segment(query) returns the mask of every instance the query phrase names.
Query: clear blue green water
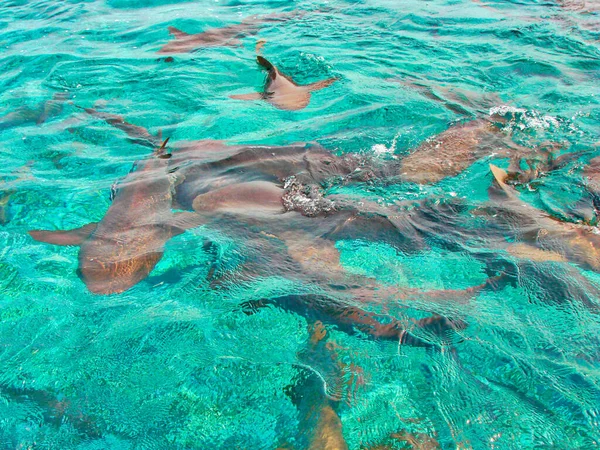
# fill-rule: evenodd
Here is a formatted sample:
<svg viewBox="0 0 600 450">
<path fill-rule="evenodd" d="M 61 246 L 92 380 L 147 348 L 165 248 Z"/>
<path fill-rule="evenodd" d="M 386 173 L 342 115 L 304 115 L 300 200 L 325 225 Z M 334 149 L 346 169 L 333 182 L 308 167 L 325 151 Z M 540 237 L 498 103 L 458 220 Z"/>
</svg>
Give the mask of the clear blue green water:
<svg viewBox="0 0 600 450">
<path fill-rule="evenodd" d="M 26 233 L 33 229 L 69 229 L 102 219 L 111 203 L 111 185 L 128 174 L 135 162 L 151 155 L 148 148 L 130 141 L 124 133 L 76 108 L 97 106 L 157 133 L 159 129 L 175 143 L 187 140 L 218 139 L 233 144 L 285 145 L 295 142 L 317 142 L 337 156 L 355 152 L 387 164 L 402 160 L 423 142 L 466 118 L 406 82 L 415 80 L 450 100 L 452 93 L 467 93 L 466 112 L 474 119 L 488 116 L 490 108 L 506 106 L 514 118 L 505 128 L 512 141 L 530 148 L 550 140 L 578 157 L 520 189 L 523 202 L 576 222 L 581 205 L 593 204 L 581 174 L 600 141 L 600 19 L 597 2 L 431 0 L 427 1 L 207 1 L 183 2 L 154 0 L 0 1 L 0 77 L 2 213 L 0 237 L 0 447 L 8 449 L 251 449 L 300 448 L 303 420 L 288 388 L 297 382 L 300 369 L 308 366 L 329 382 L 327 364 L 306 357 L 309 335 L 306 317 L 274 306 L 248 316 L 239 309 L 244 300 L 317 292 L 323 289 L 245 240 L 247 226 L 216 222 L 187 231 L 167 243 L 164 256 L 150 276 L 122 295 L 92 295 L 76 275 L 78 248 L 37 243 Z M 348 448 L 411 448 L 411 443 L 389 437 L 403 432 L 435 438 L 440 448 L 507 449 L 591 449 L 600 443 L 600 274 L 573 261 L 534 261 L 509 255 L 493 236 L 495 220 L 468 212 L 489 203 L 490 161 L 506 168 L 509 160 L 491 151 L 457 175 L 423 186 L 401 181 L 331 185 L 326 193 L 420 209 L 423 241 L 411 252 L 368 235 L 336 240 L 342 265 L 360 285 L 367 278 L 386 286 L 422 289 L 463 289 L 483 283 L 495 270 L 508 272 L 509 281 L 473 294 L 468 301 L 430 301 L 424 296 L 384 296 L 363 306 L 368 311 L 389 314 L 407 325 L 435 313 L 463 321 L 467 326 L 446 336 L 421 334 L 436 348 L 416 348 L 327 326 L 346 379 L 357 379 L 336 407 Z M 267 40 L 262 53 L 301 85 L 336 76 L 340 81 L 314 94 L 307 109 L 283 112 L 264 102 L 239 102 L 227 96 L 261 89 L 265 75 L 254 62 L 256 40 Z M 156 52 L 169 41 L 168 25 L 192 33 L 239 23 L 248 16 L 294 11 L 307 12 L 288 21 L 265 23 L 238 46 L 200 48 L 188 54 L 161 55 Z M 71 100 L 49 107 L 44 121 L 39 121 L 48 100 L 63 92 Z M 245 261 L 252 260 L 262 269 L 250 277 L 239 276 Z M 341 291 L 330 295 L 355 306 L 352 296 Z M 223 282 L 214 284 L 214 266 Z"/>
</svg>

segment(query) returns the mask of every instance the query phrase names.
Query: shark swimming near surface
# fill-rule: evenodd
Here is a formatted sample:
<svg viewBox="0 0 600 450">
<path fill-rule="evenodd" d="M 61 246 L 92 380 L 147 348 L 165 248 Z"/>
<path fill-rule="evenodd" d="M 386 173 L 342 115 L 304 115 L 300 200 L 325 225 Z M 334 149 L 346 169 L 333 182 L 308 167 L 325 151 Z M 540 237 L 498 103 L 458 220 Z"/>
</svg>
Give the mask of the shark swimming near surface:
<svg viewBox="0 0 600 450">
<path fill-rule="evenodd" d="M 72 96 L 66 92 L 60 92 L 54 94 L 51 100 L 43 101 L 34 108 L 26 107 L 20 107 L 15 111 L 7 114 L 0 118 L 0 130 L 20 126 L 31 124 L 40 125 L 44 123 L 48 120 L 61 114 L 65 102 Z"/>
<path fill-rule="evenodd" d="M 516 242 L 506 246 L 509 252 L 514 251 L 516 255 L 530 255 L 530 259 L 541 260 L 560 261 L 565 259 L 576 263 L 586 268 L 600 272 L 600 237 L 596 227 L 577 223 L 565 222 L 521 200 L 518 191 L 507 183 L 509 177 L 506 171 L 490 163 L 490 168 L 497 186 L 492 192 L 492 202 L 493 206 L 491 210 L 494 220 L 505 221 L 510 227 L 509 231 Z M 479 213 L 480 209 L 475 209 L 473 213 Z"/>
<path fill-rule="evenodd" d="M 286 110 L 299 110 L 308 106 L 311 97 L 311 93 L 326 88 L 338 80 L 338 78 L 331 78 L 306 85 L 298 85 L 288 76 L 279 71 L 279 69 L 262 56 L 258 55 L 256 60 L 259 65 L 268 71 L 268 75 L 263 92 L 259 92 L 247 94 L 242 94 L 230 95 L 230 98 L 240 100 L 264 100 L 279 109 Z"/>
<path fill-rule="evenodd" d="M 172 212 L 171 180 L 167 171 L 169 155 L 166 151 L 167 138 L 150 159 L 138 162 L 136 170 L 132 172 L 117 186 L 113 202 L 100 222 L 88 224 L 76 229 L 59 231 L 33 230 L 28 232 L 35 240 L 58 245 L 80 245 L 78 274 L 90 291 L 96 294 L 112 294 L 124 292 L 147 277 L 163 255 L 165 242 L 188 229 L 202 224 L 198 216 L 192 213 L 182 212 L 176 214 Z"/>
<path fill-rule="evenodd" d="M 412 335 L 397 320 L 361 309 L 367 302 L 376 304 L 386 298 L 399 295 L 403 298 L 417 296 L 445 301 L 470 298 L 488 284 L 461 291 L 420 292 L 379 286 L 374 280 L 347 274 L 339 262 L 339 251 L 332 246 L 337 239 L 359 238 L 385 241 L 403 251 L 410 251 L 419 247 L 421 240 L 416 228 L 401 216 L 389 217 L 375 205 L 357 206 L 355 201 L 339 196 L 332 200 L 323 195 L 320 187 L 329 180 L 356 181 L 378 176 L 376 166 L 355 156 L 337 157 L 318 145 L 297 144 L 288 146 L 228 146 L 220 141 L 191 141 L 168 160 L 178 179 L 173 200 L 178 209 L 187 209 L 194 219 L 190 222 L 219 228 L 244 242 L 260 242 L 262 258 L 266 258 L 270 274 L 276 268 L 284 276 L 290 276 L 323 286 L 345 285 L 351 277 L 357 286 L 348 286 L 346 290 L 360 301 L 354 306 L 335 300 L 336 295 L 287 296 L 250 302 L 247 307 L 274 305 L 309 318 L 313 317 L 335 325 L 350 333 L 359 331 L 378 339 L 398 340 L 407 345 L 429 347 L 434 345 Z M 123 131 L 144 146 L 157 139 L 143 128 L 130 124 L 120 117 L 90 110 L 90 114 Z M 263 262 L 244 266 L 236 279 L 260 276 L 267 266 Z M 136 216 L 147 217 L 142 201 Z M 136 250 L 136 240 L 126 244 Z M 150 270 L 140 270 L 141 280 Z M 103 222 L 112 214 L 110 209 Z M 159 192 L 167 192 L 164 185 Z M 167 237 L 160 239 L 161 246 Z M 119 189 L 115 201 L 119 200 Z"/>
<path fill-rule="evenodd" d="M 246 36 L 256 34 L 265 23 L 274 22 L 281 22 L 302 16 L 304 12 L 298 11 L 293 12 L 274 14 L 263 16 L 253 16 L 246 18 L 240 23 L 218 28 L 213 28 L 200 33 L 194 34 L 187 33 L 172 26 L 167 27 L 169 32 L 174 38 L 158 50 L 158 54 L 168 54 L 185 53 L 190 52 L 198 48 L 237 46 L 241 45 L 240 39 Z"/>
<path fill-rule="evenodd" d="M 502 104 L 502 100 L 496 95 L 487 93 L 477 93 L 461 89 L 442 87 L 433 88 L 421 80 L 409 80 L 388 79 L 388 81 L 401 84 L 440 104 L 450 111 L 467 119 L 453 124 L 446 130 L 437 135 L 427 139 L 399 160 L 397 169 L 399 180 L 421 184 L 431 184 L 459 174 L 483 157 L 506 157 L 511 159 L 510 179 L 520 183 L 527 183 L 548 172 L 562 167 L 579 155 L 571 153 L 557 155 L 565 145 L 561 143 L 545 142 L 530 148 L 518 144 L 511 139 L 510 135 L 503 127 L 508 122 L 503 110 L 494 108 Z M 530 167 L 524 171 L 518 166 L 525 160 Z"/>
</svg>

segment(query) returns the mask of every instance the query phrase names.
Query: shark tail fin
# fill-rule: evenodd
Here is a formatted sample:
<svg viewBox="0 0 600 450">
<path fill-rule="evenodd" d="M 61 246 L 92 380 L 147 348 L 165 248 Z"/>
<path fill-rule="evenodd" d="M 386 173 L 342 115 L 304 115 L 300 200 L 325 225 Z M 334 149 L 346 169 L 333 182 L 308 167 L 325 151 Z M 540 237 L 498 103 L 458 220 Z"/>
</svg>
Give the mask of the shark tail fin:
<svg viewBox="0 0 600 450">
<path fill-rule="evenodd" d="M 173 26 L 169 26 L 168 29 L 169 33 L 175 37 L 177 39 L 183 39 L 189 36 L 190 36 L 190 34 L 182 31 Z"/>
</svg>

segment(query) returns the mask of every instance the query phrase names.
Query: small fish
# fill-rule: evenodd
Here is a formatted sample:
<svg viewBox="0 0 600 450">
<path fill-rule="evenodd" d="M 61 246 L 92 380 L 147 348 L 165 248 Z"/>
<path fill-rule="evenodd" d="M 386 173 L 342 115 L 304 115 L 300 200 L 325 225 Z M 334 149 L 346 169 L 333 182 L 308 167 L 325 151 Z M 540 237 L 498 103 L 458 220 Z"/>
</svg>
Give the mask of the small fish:
<svg viewBox="0 0 600 450">
<path fill-rule="evenodd" d="M 287 110 L 299 110 L 304 108 L 309 104 L 312 92 L 320 90 L 336 82 L 339 78 L 332 78 L 307 85 L 298 85 L 289 77 L 283 74 L 272 64 L 266 59 L 259 55 L 257 58 L 257 63 L 268 71 L 268 75 L 265 86 L 264 92 L 236 95 L 231 95 L 230 98 L 241 100 L 264 100 L 268 102 L 278 109 Z"/>
<path fill-rule="evenodd" d="M 37 241 L 60 245 L 80 245 L 78 274 L 90 291 L 96 294 L 114 294 L 124 292 L 146 278 L 161 258 L 164 251 L 164 244 L 173 237 L 182 233 L 187 229 L 200 225 L 204 222 L 195 214 L 186 212 L 177 214 L 172 213 L 171 182 L 168 177 L 167 168 L 169 154 L 164 153 L 168 138 L 147 162 L 137 162 L 137 170 L 131 173 L 117 188 L 114 200 L 102 220 L 73 230 L 57 231 L 32 230 L 28 233 Z"/>
</svg>

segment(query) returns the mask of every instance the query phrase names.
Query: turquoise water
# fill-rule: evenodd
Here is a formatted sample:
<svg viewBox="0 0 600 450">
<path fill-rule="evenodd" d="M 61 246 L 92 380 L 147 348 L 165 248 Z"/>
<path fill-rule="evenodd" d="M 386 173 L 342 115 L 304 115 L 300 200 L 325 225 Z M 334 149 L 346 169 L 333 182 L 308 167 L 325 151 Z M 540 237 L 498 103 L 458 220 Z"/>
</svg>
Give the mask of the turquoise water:
<svg viewBox="0 0 600 450">
<path fill-rule="evenodd" d="M 581 221 L 594 203 L 582 173 L 600 143 L 600 19 L 597 2 L 431 0 L 402 2 L 381 0 L 310 2 L 116 0 L 71 2 L 0 2 L 2 183 L 0 241 L 0 444 L 1 448 L 80 449 L 249 449 L 306 448 L 306 424 L 290 385 L 310 399 L 324 384 L 301 381 L 308 371 L 323 379 L 349 448 L 422 448 L 428 435 L 440 448 L 587 449 L 600 445 L 600 273 L 576 260 L 544 261 L 507 252 L 519 223 L 502 221 L 502 214 L 480 214 L 493 200 L 489 162 L 508 168 L 510 159 L 496 145 L 458 174 L 430 184 L 416 184 L 392 177 L 368 182 L 328 183 L 324 193 L 395 208 L 408 216 L 414 233 L 399 246 L 376 230 L 342 234 L 334 241 L 346 278 L 302 274 L 279 243 L 268 246 L 256 238 L 261 226 L 222 217 L 173 238 L 150 276 L 123 294 L 93 295 L 77 275 L 79 249 L 36 242 L 26 232 L 35 229 L 70 229 L 101 220 L 111 204 L 111 187 L 152 152 L 117 129 L 77 108 L 93 106 L 170 138 L 174 155 L 182 141 L 216 139 L 230 144 L 287 145 L 296 142 L 318 143 L 335 155 L 355 154 L 391 168 L 427 140 L 461 122 L 490 117 L 490 110 L 504 113 L 503 138 L 531 150 L 546 142 L 560 143 L 560 153 L 574 155 L 568 163 L 518 187 L 523 202 L 569 222 Z M 274 306 L 246 315 L 240 306 L 247 301 L 324 293 L 338 302 L 395 318 L 432 346 L 423 349 L 325 324 L 335 353 L 310 350 L 309 315 Z M 301 85 L 337 76 L 338 82 L 313 94 L 309 106 L 297 112 L 277 109 L 265 102 L 240 102 L 227 96 L 260 90 L 266 75 L 255 62 L 256 40 L 267 40 L 261 53 Z M 166 55 L 156 52 L 169 41 L 168 25 L 192 33 L 240 23 L 245 17 L 305 10 L 287 21 L 266 22 L 236 46 L 204 47 L 189 53 Z M 500 273 L 500 282 L 456 301 L 432 299 L 418 291 L 468 289 Z M 442 334 L 419 329 L 413 322 L 436 313 L 465 323 Z M 360 296 L 351 287 L 368 281 L 381 288 Z M 298 240 L 301 254 L 324 244 L 314 236 L 315 241 Z M 269 233 L 276 235 L 288 226 L 285 218 Z M 395 295 L 389 287 L 411 289 L 411 295 Z"/>
</svg>

